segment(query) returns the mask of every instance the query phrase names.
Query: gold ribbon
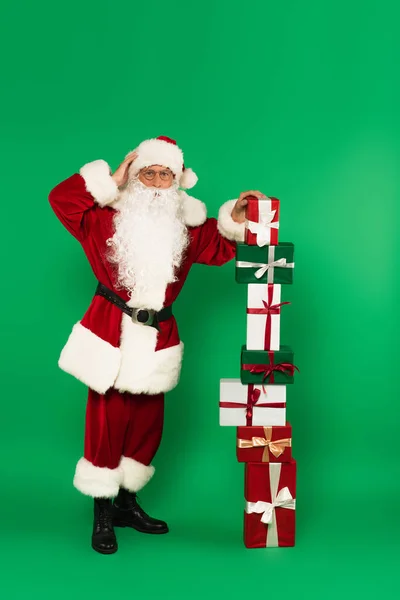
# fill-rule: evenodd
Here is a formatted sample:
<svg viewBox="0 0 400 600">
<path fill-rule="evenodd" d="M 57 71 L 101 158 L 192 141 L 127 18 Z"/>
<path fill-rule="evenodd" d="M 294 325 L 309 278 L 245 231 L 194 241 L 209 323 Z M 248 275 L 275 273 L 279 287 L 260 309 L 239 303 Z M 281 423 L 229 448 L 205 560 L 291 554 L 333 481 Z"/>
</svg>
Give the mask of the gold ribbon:
<svg viewBox="0 0 400 600">
<path fill-rule="evenodd" d="M 291 438 L 287 438 L 271 441 L 272 435 L 272 427 L 263 427 L 265 438 L 259 437 L 253 437 L 249 440 L 245 439 L 238 439 L 237 444 L 239 448 L 247 448 L 264 447 L 264 451 L 262 457 L 262 462 L 269 462 L 269 452 L 277 458 L 283 453 L 286 447 L 291 447 Z"/>
</svg>

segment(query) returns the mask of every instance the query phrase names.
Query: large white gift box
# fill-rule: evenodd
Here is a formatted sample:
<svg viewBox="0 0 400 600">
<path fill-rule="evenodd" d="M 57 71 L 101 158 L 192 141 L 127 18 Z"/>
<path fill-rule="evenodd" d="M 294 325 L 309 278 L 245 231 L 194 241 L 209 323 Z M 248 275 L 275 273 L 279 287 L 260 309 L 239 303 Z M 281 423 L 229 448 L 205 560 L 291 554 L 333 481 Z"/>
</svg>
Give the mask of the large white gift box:
<svg viewBox="0 0 400 600">
<path fill-rule="evenodd" d="M 225 426 L 263 426 L 286 425 L 286 385 L 245 385 L 241 383 L 240 379 L 220 379 L 220 425 Z"/>
</svg>

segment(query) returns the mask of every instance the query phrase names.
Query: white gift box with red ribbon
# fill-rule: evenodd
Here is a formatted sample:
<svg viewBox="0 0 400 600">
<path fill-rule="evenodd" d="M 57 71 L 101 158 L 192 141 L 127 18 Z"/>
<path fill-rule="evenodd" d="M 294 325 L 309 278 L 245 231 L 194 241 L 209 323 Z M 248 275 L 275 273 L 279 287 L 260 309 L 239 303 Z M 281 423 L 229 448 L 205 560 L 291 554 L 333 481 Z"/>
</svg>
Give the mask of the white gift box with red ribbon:
<svg viewBox="0 0 400 600">
<path fill-rule="evenodd" d="M 246 347 L 250 350 L 270 350 L 275 351 L 280 349 L 280 316 L 281 306 L 290 302 L 281 302 L 281 284 L 248 284 L 247 313 L 247 330 Z"/>
<path fill-rule="evenodd" d="M 220 379 L 220 426 L 239 426 L 243 425 L 252 426 L 274 426 L 286 424 L 286 385 L 250 385 L 242 384 L 240 379 Z"/>
</svg>

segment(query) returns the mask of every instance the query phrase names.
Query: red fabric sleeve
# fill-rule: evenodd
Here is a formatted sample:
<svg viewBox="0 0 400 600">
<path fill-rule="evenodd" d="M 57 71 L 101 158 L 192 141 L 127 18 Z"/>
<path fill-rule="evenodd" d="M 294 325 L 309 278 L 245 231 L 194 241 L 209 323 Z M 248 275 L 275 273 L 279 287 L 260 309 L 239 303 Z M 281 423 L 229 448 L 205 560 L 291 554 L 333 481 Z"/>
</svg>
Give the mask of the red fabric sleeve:
<svg viewBox="0 0 400 600">
<path fill-rule="evenodd" d="M 85 182 L 80 174 L 75 174 L 70 177 L 56 186 L 49 194 L 49 201 L 52 208 L 58 218 L 61 222 L 72 235 L 80 241 L 84 239 L 88 233 L 84 217 L 86 212 L 95 206 L 95 202 L 93 196 L 86 189 Z"/>
<path fill-rule="evenodd" d="M 221 266 L 234 258 L 236 251 L 236 243 L 222 236 L 218 230 L 217 225 L 217 220 L 214 218 L 208 218 L 203 225 L 197 228 L 197 242 L 194 261 L 196 263 L 204 264 L 212 266 Z"/>
</svg>

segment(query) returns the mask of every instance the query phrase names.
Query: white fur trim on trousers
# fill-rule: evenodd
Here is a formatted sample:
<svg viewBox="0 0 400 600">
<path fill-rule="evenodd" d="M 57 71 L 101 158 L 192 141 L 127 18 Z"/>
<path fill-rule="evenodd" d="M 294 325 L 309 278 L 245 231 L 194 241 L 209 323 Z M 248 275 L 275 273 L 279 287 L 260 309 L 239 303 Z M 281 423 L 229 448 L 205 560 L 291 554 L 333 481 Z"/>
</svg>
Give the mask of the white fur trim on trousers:
<svg viewBox="0 0 400 600">
<path fill-rule="evenodd" d="M 147 484 L 152 477 L 155 470 L 153 466 L 147 466 L 133 459 L 126 457 L 121 457 L 120 467 L 122 471 L 122 475 L 121 486 L 125 489 L 131 492 L 138 492 Z"/>
<path fill-rule="evenodd" d="M 81 458 L 77 464 L 73 483 L 76 489 L 88 496 L 96 498 L 112 498 L 117 496 L 120 486 L 132 492 L 138 492 L 147 484 L 152 477 L 155 470 L 153 466 L 147 466 L 131 458 L 122 457 L 119 466 L 113 470 L 106 467 L 99 467 L 95 466 L 85 458 Z"/>
<path fill-rule="evenodd" d="M 77 464 L 74 479 L 74 486 L 82 493 L 89 496 L 99 498 L 111 498 L 117 496 L 123 475 L 122 470 L 120 466 L 115 469 L 104 468 L 95 466 L 85 458 L 81 458 Z"/>
</svg>

